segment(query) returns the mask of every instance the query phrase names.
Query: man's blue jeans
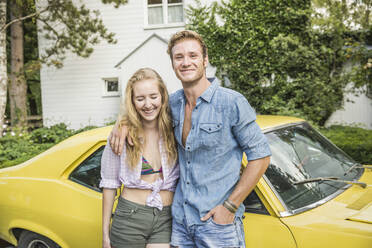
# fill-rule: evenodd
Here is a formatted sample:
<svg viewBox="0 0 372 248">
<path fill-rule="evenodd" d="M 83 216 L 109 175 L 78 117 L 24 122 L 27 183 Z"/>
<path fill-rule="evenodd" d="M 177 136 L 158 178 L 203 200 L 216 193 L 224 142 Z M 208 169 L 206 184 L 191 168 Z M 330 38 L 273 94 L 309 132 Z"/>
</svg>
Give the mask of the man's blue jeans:
<svg viewBox="0 0 372 248">
<path fill-rule="evenodd" d="M 196 225 L 188 226 L 184 218 L 183 225 L 173 220 L 172 227 L 172 232 L 171 245 L 175 247 L 184 248 L 218 248 L 226 247 L 233 248 L 245 248 L 244 231 L 242 222 L 240 218 L 236 218 L 232 224 L 221 225 L 214 222 L 212 217 L 201 225 Z"/>
</svg>

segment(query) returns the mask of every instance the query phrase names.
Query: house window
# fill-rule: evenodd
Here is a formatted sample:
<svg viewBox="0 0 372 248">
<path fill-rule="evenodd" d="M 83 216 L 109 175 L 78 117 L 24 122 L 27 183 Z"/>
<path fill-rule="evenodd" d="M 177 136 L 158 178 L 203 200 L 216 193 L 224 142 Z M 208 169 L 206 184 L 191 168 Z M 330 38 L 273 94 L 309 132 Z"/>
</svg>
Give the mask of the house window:
<svg viewBox="0 0 372 248">
<path fill-rule="evenodd" d="M 119 83 L 118 78 L 104 78 L 104 83 L 103 96 L 119 96 Z"/>
<path fill-rule="evenodd" d="M 184 19 L 183 6 L 183 0 L 147 0 L 147 7 L 148 15 L 147 24 L 150 25 L 173 24 L 176 23 L 183 23 Z"/>
</svg>

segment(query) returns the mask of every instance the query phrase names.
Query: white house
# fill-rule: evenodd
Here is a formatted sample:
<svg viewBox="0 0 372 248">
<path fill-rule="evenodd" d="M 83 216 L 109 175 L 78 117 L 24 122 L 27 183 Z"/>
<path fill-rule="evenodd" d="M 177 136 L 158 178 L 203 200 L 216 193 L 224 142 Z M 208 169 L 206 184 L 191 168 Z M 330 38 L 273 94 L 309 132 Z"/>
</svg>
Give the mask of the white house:
<svg viewBox="0 0 372 248">
<path fill-rule="evenodd" d="M 109 31 L 116 33 L 117 45 L 102 43 L 94 48 L 94 53 L 87 59 L 81 58 L 71 53 L 67 54 L 63 69 L 43 66 L 40 73 L 41 79 L 42 104 L 43 110 L 43 121 L 45 126 L 50 126 L 57 123 L 64 122 L 71 128 L 76 129 L 89 125 L 103 125 L 116 119 L 119 110 L 120 96 L 125 87 L 127 81 L 134 71 L 141 67 L 151 67 L 158 71 L 167 85 L 169 91 L 173 92 L 182 86 L 173 72 L 168 54 L 166 53 L 168 40 L 172 34 L 185 28 L 185 8 L 190 4 L 194 4 L 194 0 L 131 0 L 126 4 L 117 9 L 109 5 L 102 4 L 100 0 L 75 0 L 84 3 L 89 9 L 99 9 L 104 23 Z M 372 116 L 368 120 L 362 119 L 357 119 L 353 116 L 349 119 L 348 108 L 345 107 L 347 113 L 336 114 L 332 121 L 346 123 L 350 122 L 361 123 L 372 129 Z M 39 48 L 41 54 L 47 41 L 39 34 Z M 207 67 L 207 77 L 214 77 L 214 71 L 212 67 Z M 367 105 L 370 117 L 372 110 L 372 102 L 369 98 Z M 214 0 L 202 0 L 203 3 L 210 3 Z"/>
<path fill-rule="evenodd" d="M 344 105 L 342 109 L 335 111 L 326 122 L 326 127 L 334 124 L 338 124 L 345 125 L 345 124 L 352 125 L 372 130 L 372 88 L 369 89 L 364 89 L 367 91 L 366 94 L 361 94 L 357 96 L 350 93 L 345 95 Z"/>
<path fill-rule="evenodd" d="M 116 119 L 119 109 L 121 91 L 125 89 L 126 82 L 135 71 L 141 67 L 150 67 L 156 69 L 162 77 L 167 85 L 169 91 L 173 92 L 181 88 L 181 84 L 173 72 L 168 54 L 166 53 L 168 40 L 172 34 L 185 28 L 185 16 L 184 11 L 186 6 L 195 2 L 191 0 L 172 0 L 168 5 L 168 0 L 133 0 L 117 9 L 110 5 L 103 5 L 100 0 L 91 1 L 85 0 L 84 4 L 91 9 L 99 9 L 104 23 L 108 30 L 115 33 L 118 41 L 115 45 L 104 43 L 95 46 L 93 54 L 87 59 L 81 58 L 71 53 L 67 54 L 63 69 L 43 66 L 40 73 L 43 111 L 43 122 L 46 127 L 57 123 L 64 122 L 71 128 L 76 129 L 89 125 L 102 125 Z M 39 48 L 41 54 L 47 41 L 39 34 Z M 213 75 L 213 70 L 208 70 L 208 73 Z M 213 1 L 203 1 L 208 3 Z"/>
</svg>

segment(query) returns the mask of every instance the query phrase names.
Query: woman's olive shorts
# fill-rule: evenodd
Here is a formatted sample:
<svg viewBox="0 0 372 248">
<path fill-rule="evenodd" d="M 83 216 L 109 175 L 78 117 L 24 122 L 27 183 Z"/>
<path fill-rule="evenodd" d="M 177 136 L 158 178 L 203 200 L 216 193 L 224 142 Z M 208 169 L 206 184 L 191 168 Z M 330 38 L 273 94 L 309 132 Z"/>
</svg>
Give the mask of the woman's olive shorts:
<svg viewBox="0 0 372 248">
<path fill-rule="evenodd" d="M 144 248 L 146 244 L 165 243 L 170 243 L 172 227 L 171 207 L 169 206 L 163 207 L 163 210 L 135 203 L 127 200 L 119 196 L 118 204 L 113 218 L 110 235 L 111 244 L 113 248 L 129 247 L 134 248 Z"/>
</svg>

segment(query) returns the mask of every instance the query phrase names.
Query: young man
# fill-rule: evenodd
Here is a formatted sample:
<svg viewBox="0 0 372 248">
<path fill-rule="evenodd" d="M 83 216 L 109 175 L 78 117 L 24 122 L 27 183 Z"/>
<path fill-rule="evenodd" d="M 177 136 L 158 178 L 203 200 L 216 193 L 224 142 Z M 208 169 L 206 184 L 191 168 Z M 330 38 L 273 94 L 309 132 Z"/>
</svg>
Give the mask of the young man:
<svg viewBox="0 0 372 248">
<path fill-rule="evenodd" d="M 183 89 L 171 95 L 169 104 L 171 108 L 175 136 L 178 144 L 178 152 L 180 167 L 180 179 L 174 197 L 172 208 L 173 221 L 171 245 L 177 247 L 245 247 L 242 220 L 244 209 L 242 202 L 253 189 L 267 168 L 269 163 L 270 149 L 264 136 L 255 121 L 256 117 L 254 112 L 248 102 L 240 93 L 219 86 L 216 81 L 211 83 L 207 80 L 205 70 L 208 63 L 207 49 L 200 35 L 192 31 L 184 30 L 173 35 L 168 45 L 168 50 L 172 63 L 173 70 L 182 83 Z M 123 140 L 120 136 L 119 131 L 114 131 L 110 142 L 114 150 L 120 151 L 119 142 L 123 146 Z M 240 169 L 243 151 L 246 153 L 249 163 L 240 176 Z"/>
</svg>

